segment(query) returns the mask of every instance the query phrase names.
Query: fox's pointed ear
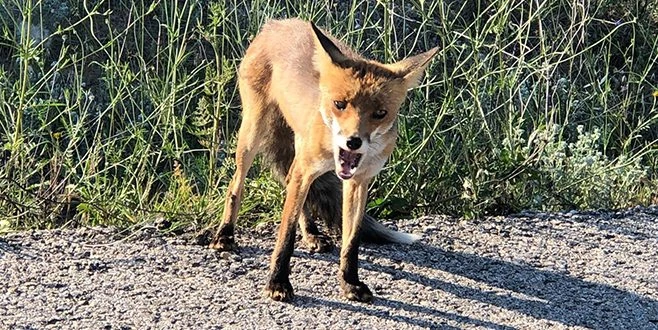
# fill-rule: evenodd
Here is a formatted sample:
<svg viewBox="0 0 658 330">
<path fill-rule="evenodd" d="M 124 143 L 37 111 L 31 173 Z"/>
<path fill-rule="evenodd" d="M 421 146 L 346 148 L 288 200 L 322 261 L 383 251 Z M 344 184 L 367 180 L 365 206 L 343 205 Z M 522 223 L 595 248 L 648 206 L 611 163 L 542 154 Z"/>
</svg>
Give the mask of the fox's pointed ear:
<svg viewBox="0 0 658 330">
<path fill-rule="evenodd" d="M 435 47 L 428 51 L 405 59 L 395 63 L 387 65 L 388 68 L 403 75 L 403 77 L 408 89 L 413 88 L 419 85 L 425 70 L 431 61 L 437 53 L 439 48 Z"/>
<path fill-rule="evenodd" d="M 344 62 L 347 58 L 331 40 L 312 22 L 310 22 L 313 30 L 317 38 L 317 40 L 326 53 L 334 64 L 338 64 Z"/>
</svg>

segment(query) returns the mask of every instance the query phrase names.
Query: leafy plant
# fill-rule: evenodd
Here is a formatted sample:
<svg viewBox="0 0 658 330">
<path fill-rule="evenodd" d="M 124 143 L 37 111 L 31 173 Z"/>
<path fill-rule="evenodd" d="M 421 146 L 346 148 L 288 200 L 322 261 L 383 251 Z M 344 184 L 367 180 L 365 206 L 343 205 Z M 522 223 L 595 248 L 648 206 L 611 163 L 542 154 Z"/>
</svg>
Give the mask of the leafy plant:
<svg viewBox="0 0 658 330">
<path fill-rule="evenodd" d="M 428 70 L 424 85 L 411 92 L 400 117 L 398 149 L 372 186 L 369 211 L 385 218 L 439 212 L 473 217 L 514 212 L 525 209 L 615 208 L 658 201 L 656 185 L 658 125 L 658 18 L 658 10 L 644 1 L 601 1 L 597 2 L 496 0 L 440 1 L 351 1 L 341 2 L 233 0 L 199 1 L 109 1 L 5 0 L 0 7 L 0 230 L 82 224 L 130 226 L 165 218 L 174 228 L 212 225 L 218 221 L 224 205 L 224 190 L 233 171 L 234 136 L 240 120 L 240 106 L 235 77 L 241 56 L 261 25 L 271 18 L 300 17 L 313 20 L 366 55 L 382 61 L 392 61 L 439 45 L 441 51 Z M 251 223 L 278 218 L 284 190 L 257 161 L 249 176 L 241 215 Z"/>
</svg>

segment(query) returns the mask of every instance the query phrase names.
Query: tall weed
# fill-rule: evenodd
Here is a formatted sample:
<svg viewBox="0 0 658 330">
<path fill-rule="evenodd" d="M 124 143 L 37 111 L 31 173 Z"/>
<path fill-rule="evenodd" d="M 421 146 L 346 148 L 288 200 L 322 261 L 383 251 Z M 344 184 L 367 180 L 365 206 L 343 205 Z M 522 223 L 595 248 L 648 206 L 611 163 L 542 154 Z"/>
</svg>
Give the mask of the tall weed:
<svg viewBox="0 0 658 330">
<path fill-rule="evenodd" d="M 658 118 L 655 93 L 658 89 L 658 12 L 645 1 L 540 1 L 498 0 L 297 2 L 283 1 L 107 1 L 5 0 L 0 5 L 0 229 L 87 224 L 139 225 L 165 218 L 173 230 L 187 225 L 204 226 L 216 222 L 223 208 L 223 192 L 233 170 L 234 134 L 241 118 L 235 77 L 240 58 L 260 26 L 270 18 L 300 17 L 314 21 L 368 56 L 383 61 L 392 61 L 439 45 L 441 50 L 421 87 L 411 92 L 400 117 L 400 139 L 393 157 L 372 185 L 369 211 L 385 218 L 439 212 L 473 217 L 514 212 L 524 209 L 614 208 L 656 202 Z M 276 219 L 284 191 L 257 162 L 248 182 L 242 214 L 253 221 Z"/>
</svg>

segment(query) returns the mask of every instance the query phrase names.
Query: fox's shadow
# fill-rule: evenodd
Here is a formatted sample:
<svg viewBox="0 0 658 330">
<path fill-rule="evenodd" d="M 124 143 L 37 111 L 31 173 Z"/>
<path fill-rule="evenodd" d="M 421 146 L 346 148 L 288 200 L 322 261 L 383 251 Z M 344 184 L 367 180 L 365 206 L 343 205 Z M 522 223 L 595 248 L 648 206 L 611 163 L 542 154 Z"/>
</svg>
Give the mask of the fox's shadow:
<svg viewBox="0 0 658 330">
<path fill-rule="evenodd" d="M 475 300 L 505 309 L 515 311 L 535 318 L 555 321 L 567 326 L 614 329 L 620 328 L 647 329 L 658 329 L 658 301 L 640 296 L 634 293 L 618 289 L 609 285 L 586 281 L 567 274 L 532 267 L 461 252 L 450 251 L 427 244 L 416 244 L 411 246 L 381 246 L 365 245 L 360 252 L 360 257 L 388 258 L 437 271 L 437 276 L 433 277 L 387 266 L 383 266 L 373 262 L 362 261 L 359 267 L 372 271 L 390 274 L 394 278 L 403 279 L 414 282 L 433 289 L 443 291 L 464 299 Z M 414 310 L 467 324 L 499 329 L 510 329 L 508 327 L 455 314 L 387 299 L 376 297 L 375 304 L 383 304 L 393 308 Z M 498 288 L 521 294 L 524 298 L 498 294 L 489 290 L 485 291 L 445 280 L 439 277 L 438 270 L 457 275 Z M 301 297 L 307 303 L 328 305 L 333 307 L 364 312 L 370 314 L 374 312 L 366 307 L 358 308 L 347 303 L 338 303 L 307 297 Z M 331 262 L 339 262 L 334 254 L 311 254 L 299 251 L 296 256 L 325 260 Z M 427 327 L 426 320 L 410 319 L 405 322 L 419 326 Z M 533 280 L 520 282 L 519 278 Z"/>
<path fill-rule="evenodd" d="M 443 329 L 460 329 L 455 327 L 444 324 L 440 325 L 425 319 L 398 315 L 392 316 L 387 313 L 372 307 L 373 306 L 384 306 L 390 309 L 413 311 L 436 316 L 446 320 L 456 321 L 461 324 L 472 326 L 478 326 L 490 329 L 503 330 L 512 330 L 515 328 L 475 319 L 455 313 L 441 311 L 427 307 L 419 306 L 380 297 L 376 297 L 372 305 L 364 304 L 356 304 L 342 301 L 326 300 L 321 298 L 310 296 L 296 295 L 295 300 L 291 303 L 301 306 L 321 306 L 344 310 L 356 313 L 360 313 L 386 319 L 394 318 L 399 321 L 412 325 L 432 329 L 440 328 Z"/>
</svg>

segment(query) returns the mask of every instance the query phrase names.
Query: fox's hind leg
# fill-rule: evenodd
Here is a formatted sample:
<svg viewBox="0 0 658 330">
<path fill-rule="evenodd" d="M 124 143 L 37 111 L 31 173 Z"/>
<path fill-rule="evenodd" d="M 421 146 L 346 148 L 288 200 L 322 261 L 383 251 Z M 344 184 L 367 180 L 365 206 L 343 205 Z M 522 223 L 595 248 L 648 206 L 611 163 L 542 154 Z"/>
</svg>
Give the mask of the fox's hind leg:
<svg viewBox="0 0 658 330">
<path fill-rule="evenodd" d="M 335 245 L 328 236 L 321 234 L 314 222 L 317 218 L 325 221 L 327 225 L 327 229 L 334 234 L 338 234 L 341 230 L 336 227 L 341 225 L 341 220 L 342 216 L 341 211 L 342 191 L 340 181 L 334 172 L 330 171 L 322 175 L 313 182 L 311 186 L 305 203 L 304 210 L 299 222 L 303 237 L 303 240 L 310 252 L 329 252 Z"/>
<path fill-rule="evenodd" d="M 330 251 L 334 245 L 329 238 L 321 233 L 315 223 L 315 215 L 327 217 L 336 217 L 340 223 L 340 202 L 337 203 L 333 200 L 341 198 L 339 181 L 332 185 L 327 183 L 323 180 L 318 179 L 311 185 L 303 211 L 299 218 L 299 225 L 305 247 L 312 253 L 321 253 Z M 262 154 L 271 168 L 273 176 L 283 185 L 287 185 L 287 177 L 294 158 L 294 134 L 281 115 L 275 121 L 273 115 L 272 126 L 268 138 L 263 140 L 263 150 Z"/>
<path fill-rule="evenodd" d="M 263 121 L 261 117 L 265 115 L 269 110 L 257 91 L 253 90 L 247 82 L 242 82 L 239 84 L 243 110 L 243 117 L 239 132 L 235 157 L 236 161 L 236 170 L 231 181 L 228 186 L 227 193 L 221 226 L 216 233 L 209 246 L 210 248 L 223 251 L 234 250 L 237 246 L 235 242 L 234 233 L 235 225 L 240 206 L 244 186 L 244 182 L 249 169 L 253 163 L 255 157 L 261 150 L 262 145 L 261 140 L 268 128 L 267 123 Z"/>
<path fill-rule="evenodd" d="M 302 239 L 307 249 L 312 253 L 323 253 L 332 250 L 333 246 L 329 238 L 321 233 L 317 227 L 310 211 L 305 207 L 299 219 L 299 224 L 302 235 Z"/>
</svg>

